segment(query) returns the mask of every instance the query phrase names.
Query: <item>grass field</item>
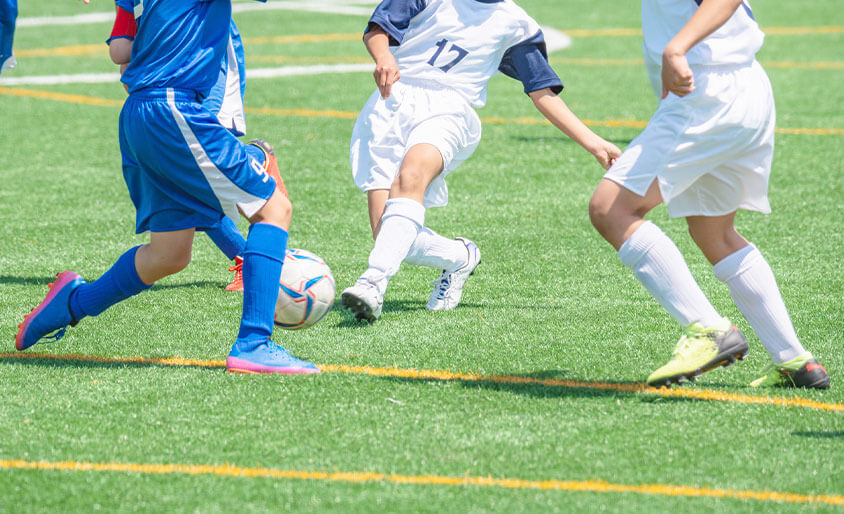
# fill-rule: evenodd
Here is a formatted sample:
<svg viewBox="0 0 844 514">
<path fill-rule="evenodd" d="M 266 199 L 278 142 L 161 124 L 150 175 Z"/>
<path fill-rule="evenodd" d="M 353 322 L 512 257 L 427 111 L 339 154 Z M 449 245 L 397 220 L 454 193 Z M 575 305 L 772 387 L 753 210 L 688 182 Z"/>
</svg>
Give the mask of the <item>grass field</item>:
<svg viewBox="0 0 844 514">
<path fill-rule="evenodd" d="M 779 130 L 770 193 L 774 214 L 739 213 L 739 229 L 760 247 L 774 269 L 799 335 L 833 377 L 828 392 L 748 388 L 770 359 L 679 221 L 659 207 L 651 216 L 677 243 L 713 304 L 747 333 L 752 352 L 743 363 L 703 375 L 694 385 L 661 391 L 644 388 L 644 378 L 667 359 L 680 333 L 674 321 L 646 293 L 589 223 L 586 206 L 603 171 L 585 151 L 542 122 L 518 83 L 499 75 L 490 84 L 483 144 L 449 180 L 451 203 L 428 211 L 426 223 L 445 236 L 470 236 L 483 251 L 483 264 L 469 281 L 460 308 L 435 314 L 424 309 L 436 271 L 405 266 L 390 284 L 381 321 L 362 326 L 336 306 L 316 327 L 300 332 L 276 331 L 275 339 L 294 353 L 324 367 L 318 376 L 284 377 L 227 374 L 222 364 L 237 331 L 242 297 L 225 291 L 228 262 L 204 235 L 197 238 L 192 264 L 182 273 L 74 328 L 59 343 L 16 354 L 12 341 L 21 317 L 42 299 L 54 274 L 68 268 L 95 279 L 125 250 L 147 240 L 134 234 L 134 212 L 121 175 L 116 123 L 125 92 L 117 82 L 42 84 L 9 81 L 32 76 L 115 73 L 103 42 L 110 29 L 110 21 L 49 25 L 19 23 L 15 43 L 19 67 L 0 76 L 0 341 L 0 512 L 111 511 L 299 511 L 538 512 L 840 511 L 844 505 L 844 354 L 841 349 L 844 320 L 844 159 L 844 24 L 838 0 L 753 1 L 754 11 L 768 37 L 759 58 L 769 71 L 777 100 Z M 295 210 L 289 245 L 318 253 L 330 264 L 340 290 L 364 270 L 371 246 L 365 198 L 351 183 L 347 149 L 354 117 L 373 89 L 371 74 L 359 72 L 250 79 L 247 93 L 248 137 L 263 137 L 274 143 Z M 565 102 L 597 131 L 623 148 L 637 135 L 656 105 L 641 64 L 638 1 L 523 0 L 519 3 L 542 24 L 572 34 L 572 47 L 553 53 L 550 60 L 566 85 Z M 270 9 L 235 14 L 245 40 L 248 69 L 369 62 L 359 36 L 367 16 Z M 75 2 L 20 2 L 20 19 L 110 12 L 110 1 L 95 0 L 87 7 Z"/>
</svg>

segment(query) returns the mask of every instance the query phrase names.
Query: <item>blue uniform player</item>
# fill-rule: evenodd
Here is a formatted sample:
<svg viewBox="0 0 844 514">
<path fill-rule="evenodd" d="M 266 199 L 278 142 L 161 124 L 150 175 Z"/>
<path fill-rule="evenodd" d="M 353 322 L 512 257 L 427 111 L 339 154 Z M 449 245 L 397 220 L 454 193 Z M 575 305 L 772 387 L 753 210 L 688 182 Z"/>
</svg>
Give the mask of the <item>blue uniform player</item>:
<svg viewBox="0 0 844 514">
<path fill-rule="evenodd" d="M 232 20 L 228 45 L 221 64 L 217 82 L 201 103 L 218 117 L 218 121 L 236 136 L 243 136 L 246 130 L 244 98 L 246 84 L 244 51 L 241 37 L 234 20 Z M 109 53 L 112 61 L 121 66 L 121 74 L 131 60 L 132 44 L 136 35 L 137 29 L 131 0 L 116 0 L 116 17 L 110 36 L 106 42 L 109 46 Z M 243 291 L 242 274 L 242 252 L 245 244 L 245 240 L 234 221 L 226 215 L 217 225 L 205 229 L 206 233 L 229 259 L 234 261 L 234 265 L 228 269 L 235 272 L 234 280 L 224 288 L 229 291 Z M 273 174 L 277 186 L 286 194 L 283 182 L 278 174 Z M 255 144 L 268 145 L 263 140 L 255 140 Z"/>
<path fill-rule="evenodd" d="M 132 60 L 121 78 L 130 91 L 120 115 L 119 131 L 124 177 L 136 210 L 136 232 L 150 232 L 150 243 L 127 250 L 104 275 L 89 284 L 71 270 L 59 273 L 46 298 L 23 321 L 16 336 L 16 349 L 23 350 L 42 340 L 53 341 L 63 336 L 68 325 L 74 326 L 84 317 L 98 315 L 110 306 L 148 289 L 155 281 L 178 272 L 188 266 L 195 231 L 214 226 L 225 215 L 234 216 L 239 213 L 252 222 L 243 252 L 244 302 L 239 333 L 226 361 L 229 372 L 268 373 L 318 373 L 318 367 L 296 358 L 270 340 L 279 281 L 293 208 L 267 171 L 276 166 L 274 155 L 264 147 L 242 143 L 201 103 L 217 82 L 219 67 L 228 44 L 231 15 L 231 0 L 135 0 L 133 7 L 138 29 L 133 45 Z"/>
<path fill-rule="evenodd" d="M 17 4 L 17 0 L 0 0 L 0 73 L 8 69 L 15 68 L 16 62 L 12 51 L 16 20 L 18 12 Z"/>
</svg>

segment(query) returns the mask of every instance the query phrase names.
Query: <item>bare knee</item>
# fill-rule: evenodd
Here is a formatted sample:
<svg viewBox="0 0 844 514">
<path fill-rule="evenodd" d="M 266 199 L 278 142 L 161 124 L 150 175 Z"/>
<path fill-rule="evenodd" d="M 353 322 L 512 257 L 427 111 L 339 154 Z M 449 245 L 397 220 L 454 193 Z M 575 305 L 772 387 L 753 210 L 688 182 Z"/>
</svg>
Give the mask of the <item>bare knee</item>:
<svg viewBox="0 0 844 514">
<path fill-rule="evenodd" d="M 185 269 L 189 264 L 191 260 L 191 247 L 167 246 L 153 243 L 139 249 L 139 254 L 136 258 L 136 267 L 141 278 L 145 282 L 149 284 L 167 276 L 175 274 Z"/>
<path fill-rule="evenodd" d="M 733 224 L 734 213 L 730 215 L 715 217 L 693 216 L 687 218 L 688 230 L 692 239 L 701 250 L 706 258 L 713 264 L 748 245 L 748 241 L 737 232 Z"/>
<path fill-rule="evenodd" d="M 277 190 L 273 195 L 256 214 L 249 218 L 249 221 L 253 223 L 268 223 L 282 228 L 288 230 L 292 217 L 292 204 L 286 196 Z"/>
</svg>

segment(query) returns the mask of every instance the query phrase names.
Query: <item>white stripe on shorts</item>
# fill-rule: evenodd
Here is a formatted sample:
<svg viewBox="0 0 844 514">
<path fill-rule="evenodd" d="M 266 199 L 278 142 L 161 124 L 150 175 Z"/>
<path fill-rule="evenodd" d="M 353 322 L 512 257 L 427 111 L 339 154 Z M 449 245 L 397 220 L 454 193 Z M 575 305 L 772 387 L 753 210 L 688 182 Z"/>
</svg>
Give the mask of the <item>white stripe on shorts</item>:
<svg viewBox="0 0 844 514">
<path fill-rule="evenodd" d="M 168 87 L 167 92 L 168 104 L 180 130 L 194 157 L 195 161 L 205 177 L 211 189 L 226 215 L 236 220 L 239 216 L 238 205 L 247 217 L 251 217 L 256 212 L 266 203 L 265 199 L 248 194 L 237 186 L 215 166 L 207 154 L 183 116 L 176 107 L 174 90 Z M 236 204 L 231 199 L 240 198 L 244 200 Z"/>
</svg>

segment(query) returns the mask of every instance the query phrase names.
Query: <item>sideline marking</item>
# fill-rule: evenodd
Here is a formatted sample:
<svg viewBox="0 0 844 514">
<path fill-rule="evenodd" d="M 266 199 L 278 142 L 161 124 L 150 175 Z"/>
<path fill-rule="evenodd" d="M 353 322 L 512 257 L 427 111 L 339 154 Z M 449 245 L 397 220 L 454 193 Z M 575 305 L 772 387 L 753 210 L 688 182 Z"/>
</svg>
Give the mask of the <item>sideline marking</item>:
<svg viewBox="0 0 844 514">
<path fill-rule="evenodd" d="M 737 490 L 665 484 L 617 484 L 599 480 L 580 481 L 551 479 L 543 480 L 529 480 L 513 478 L 498 478 L 467 475 L 458 477 L 433 475 L 409 475 L 387 474 L 369 471 L 335 472 L 290 470 L 261 467 L 242 467 L 229 464 L 217 465 L 173 464 L 107 463 L 68 461 L 48 461 L 0 460 L 0 469 L 16 469 L 50 471 L 103 472 L 122 472 L 159 475 L 176 474 L 319 481 L 355 483 L 390 483 L 406 485 L 429 485 L 459 487 L 471 486 L 493 488 L 609 493 L 630 493 L 678 497 L 698 497 L 721 498 L 802 504 L 844 505 L 844 496 L 833 494 L 816 494 L 812 495 L 773 491 Z"/>
<path fill-rule="evenodd" d="M 0 95 L 18 96 L 86 104 L 91 105 L 121 107 L 124 101 L 78 95 L 57 93 L 45 91 L 5 87 L 6 82 L 15 79 L 0 79 Z M 295 109 L 253 108 L 246 107 L 245 112 L 249 114 L 259 114 L 281 116 L 295 116 L 311 118 L 322 118 L 355 119 L 359 113 L 350 111 Z M 800 135 L 844 135 L 844 129 L 838 128 L 778 128 L 774 131 L 779 134 Z M 582 120 L 587 126 L 611 128 L 622 127 L 627 128 L 643 128 L 647 125 L 647 121 L 633 120 L 593 120 L 586 119 Z M 482 122 L 490 124 L 540 125 L 551 125 L 547 120 L 538 118 L 516 118 L 482 117 Z"/>
<path fill-rule="evenodd" d="M 836 412 L 844 412 L 844 404 L 828 403 L 797 397 L 788 398 L 780 397 L 756 396 L 702 389 L 692 389 L 676 388 L 670 389 L 649 387 L 642 383 L 626 383 L 592 382 L 563 379 L 553 379 L 508 375 L 482 375 L 470 372 L 453 372 L 442 370 L 419 370 L 411 368 L 384 368 L 365 366 L 317 364 L 323 372 L 411 379 L 462 382 L 531 385 L 612 391 L 627 393 L 639 393 L 667 397 L 788 407 L 797 407 Z M 35 360 L 39 359 L 63 361 L 96 362 L 110 364 L 138 364 L 180 367 L 225 368 L 225 362 L 221 360 L 207 360 L 184 358 L 177 356 L 165 358 L 130 357 L 112 357 L 76 354 L 16 353 L 0 353 L 0 359 Z"/>
</svg>

